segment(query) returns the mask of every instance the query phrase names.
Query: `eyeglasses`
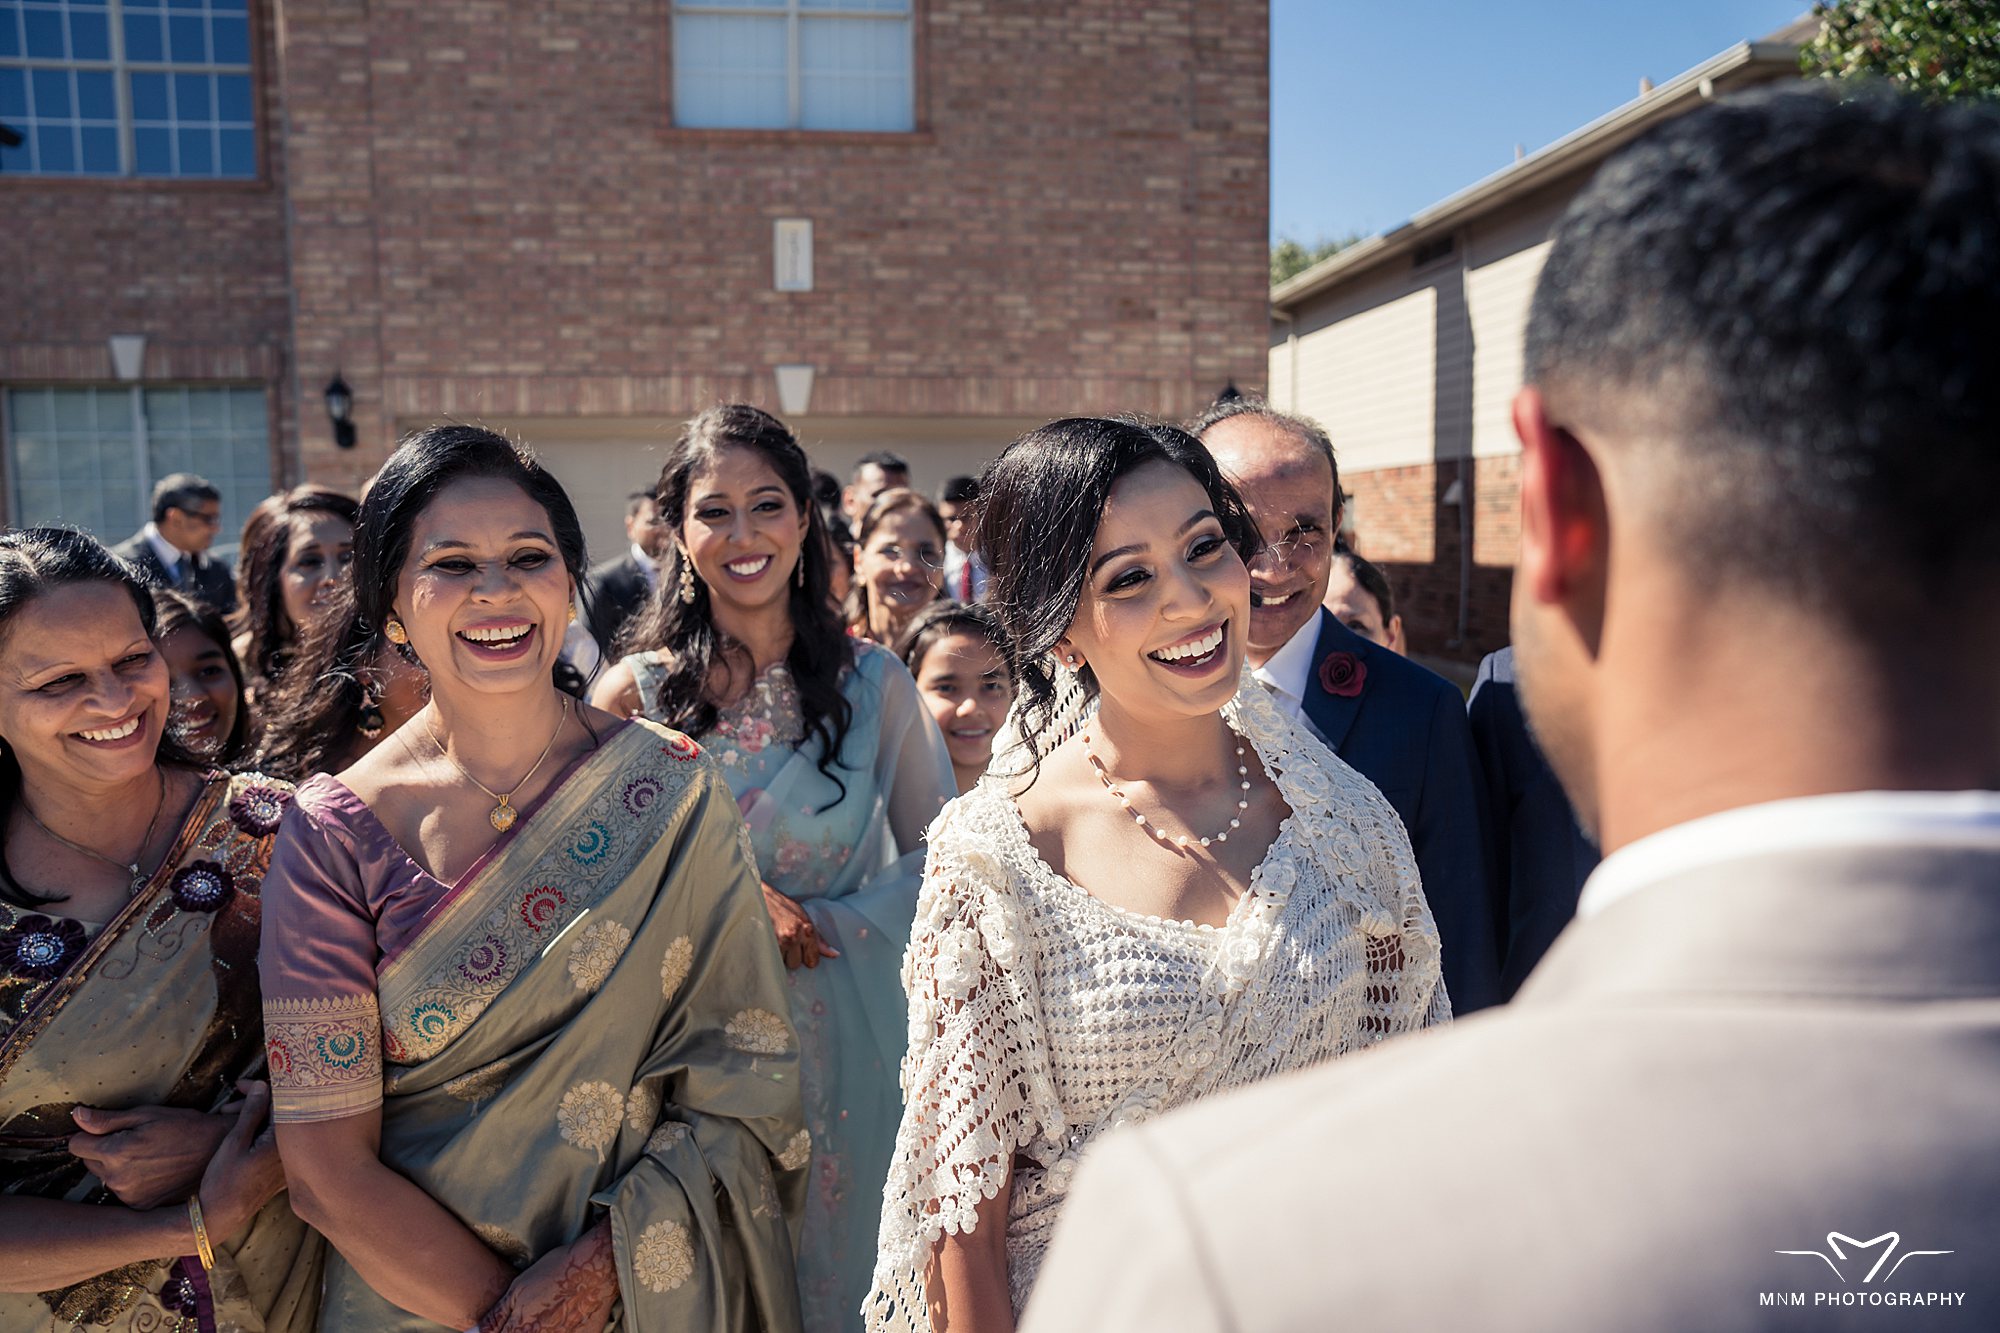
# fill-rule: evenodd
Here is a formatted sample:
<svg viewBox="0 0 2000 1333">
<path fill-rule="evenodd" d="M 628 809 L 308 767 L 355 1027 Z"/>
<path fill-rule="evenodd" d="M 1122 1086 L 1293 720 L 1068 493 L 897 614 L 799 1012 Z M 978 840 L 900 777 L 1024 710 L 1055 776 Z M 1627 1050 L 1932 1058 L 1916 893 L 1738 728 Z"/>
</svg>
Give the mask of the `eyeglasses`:
<svg viewBox="0 0 2000 1333">
<path fill-rule="evenodd" d="M 214 511 L 201 511 L 181 509 L 175 509 L 174 512 L 179 512 L 187 518 L 207 527 L 219 527 L 221 522 L 220 508 Z"/>
</svg>

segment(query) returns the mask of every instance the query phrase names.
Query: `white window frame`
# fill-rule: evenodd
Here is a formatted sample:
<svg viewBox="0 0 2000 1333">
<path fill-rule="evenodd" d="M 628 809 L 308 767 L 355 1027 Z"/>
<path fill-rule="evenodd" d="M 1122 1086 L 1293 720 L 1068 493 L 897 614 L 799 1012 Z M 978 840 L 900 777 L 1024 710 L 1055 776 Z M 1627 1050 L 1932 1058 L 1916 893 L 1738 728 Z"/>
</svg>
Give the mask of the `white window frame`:
<svg viewBox="0 0 2000 1333">
<path fill-rule="evenodd" d="M 133 63 L 127 59 L 125 48 L 125 0 L 106 0 L 103 10 L 109 24 L 109 59 L 91 60 L 67 57 L 59 62 L 27 54 L 24 28 L 21 54 L 0 58 L 0 68 L 19 68 L 31 79 L 32 71 L 44 69 L 112 74 L 120 159 L 118 173 L 18 171 L 0 175 L 39 180 L 99 180 L 132 179 L 167 181 L 246 181 L 259 179 L 264 165 L 258 131 L 258 103 L 255 67 L 257 39 L 253 0 L 247 0 L 242 15 L 247 28 L 248 58 L 242 64 L 209 62 L 185 63 L 174 61 L 169 47 L 163 60 Z M 133 73 L 182 74 L 247 76 L 250 80 L 253 169 L 249 176 L 221 174 L 219 143 L 216 149 L 216 171 L 204 174 L 185 174 L 179 168 L 179 122 L 169 89 L 168 128 L 175 170 L 168 174 L 142 176 L 137 173 L 135 123 L 130 80 Z M 31 117 L 16 127 L 33 143 L 37 121 Z M 181 17 L 212 17 L 215 12 L 205 5 L 201 10 L 178 11 Z M 209 124 L 220 126 L 219 109 L 212 105 Z M 178 12 L 164 6 L 155 11 L 164 19 Z M 42 5 L 66 14 L 69 6 Z"/>
<path fill-rule="evenodd" d="M 714 129 L 775 128 L 784 132 L 813 133 L 911 133 L 916 127 L 917 72 L 915 35 L 919 0 L 906 0 L 906 7 L 900 11 L 822 6 L 807 7 L 799 0 L 766 0 L 752 5 L 721 5 L 673 0 L 670 17 L 734 17 L 785 18 L 786 26 L 787 124 L 781 127 L 686 127 L 698 131 Z M 802 124 L 799 24 L 802 18 L 876 20 L 905 24 L 909 67 L 910 126 L 909 130 L 861 131 L 841 128 L 813 129 Z"/>
</svg>

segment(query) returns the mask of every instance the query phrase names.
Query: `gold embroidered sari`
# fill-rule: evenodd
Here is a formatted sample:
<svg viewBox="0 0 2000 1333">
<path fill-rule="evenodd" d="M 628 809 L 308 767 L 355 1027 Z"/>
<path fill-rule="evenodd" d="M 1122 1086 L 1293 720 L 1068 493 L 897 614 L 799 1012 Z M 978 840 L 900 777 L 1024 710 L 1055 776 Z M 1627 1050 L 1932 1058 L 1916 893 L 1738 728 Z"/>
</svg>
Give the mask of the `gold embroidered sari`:
<svg viewBox="0 0 2000 1333">
<path fill-rule="evenodd" d="M 787 1017 L 783 972 L 730 790 L 692 740 L 650 723 L 632 722 L 608 737 L 456 885 L 444 886 L 413 865 L 360 803 L 330 778 L 307 783 L 281 837 L 265 931 L 266 1013 L 276 1116 L 291 1121 L 334 1119 L 382 1105 L 381 1159 L 454 1213 L 501 1256 L 520 1267 L 610 1217 L 622 1306 L 617 1326 L 636 1333 L 797 1328 L 792 1249 L 809 1154 L 797 1078 L 797 1042 Z M 321 1328 L 338 1333 L 436 1329 L 379 1297 L 339 1256 L 330 1256 Z M 385 927 L 397 910 L 382 881 L 392 878 L 418 924 L 403 935 Z"/>
<path fill-rule="evenodd" d="M 0 904 L 0 1186 L 9 1194 L 119 1206 L 114 1196 L 67 1149 L 74 1108 L 161 1105 L 209 1112 L 234 1096 L 236 1079 L 261 1073 L 257 956 L 261 889 L 276 828 L 290 797 L 290 787 L 259 776 L 212 774 L 162 867 L 110 923 L 94 931 L 81 922 Z M 241 1238 L 216 1238 L 217 1268 L 204 1274 L 187 1236 L 187 1254 L 137 1262 L 64 1289 L 35 1294 L 0 1294 L 0 1330 L 186 1330 L 301 1331 L 313 1328 L 321 1241 L 293 1217 L 283 1194 L 266 1206 Z"/>
</svg>

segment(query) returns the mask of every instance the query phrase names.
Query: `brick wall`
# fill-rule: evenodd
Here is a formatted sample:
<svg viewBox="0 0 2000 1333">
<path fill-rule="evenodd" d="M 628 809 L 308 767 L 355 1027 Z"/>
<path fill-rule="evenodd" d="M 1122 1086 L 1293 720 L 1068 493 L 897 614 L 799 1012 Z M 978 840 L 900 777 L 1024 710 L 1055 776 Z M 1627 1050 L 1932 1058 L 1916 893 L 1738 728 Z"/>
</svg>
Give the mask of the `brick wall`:
<svg viewBox="0 0 2000 1333">
<path fill-rule="evenodd" d="M 1384 568 L 1396 596 L 1411 652 L 1471 663 L 1508 642 L 1508 606 L 1518 539 L 1519 456 L 1515 455 L 1341 474 L 1343 487 L 1352 497 L 1355 548 Z M 1473 561 L 1466 582 L 1464 634 L 1460 634 L 1462 536 L 1457 506 L 1443 503 L 1443 497 L 1462 472 L 1470 478 Z"/>
<path fill-rule="evenodd" d="M 773 403 L 776 363 L 815 365 L 813 414 L 1041 416 L 1115 408 L 1184 415 L 1229 381 L 1261 382 L 1266 332 L 1267 12 L 1262 0 L 1217 5 L 1195 0 L 917 0 L 918 133 L 889 136 L 680 131 L 669 127 L 669 6 L 659 0 L 559 0 L 533 5 L 393 0 L 291 0 L 281 56 L 289 112 L 298 357 L 309 388 L 341 370 L 355 390 L 362 448 L 338 455 L 315 420 L 304 431 L 304 463 L 315 476 L 352 480 L 376 464 L 401 424 L 441 417 L 678 416 L 727 396 Z M 771 220 L 786 215 L 814 219 L 816 291 L 771 291 Z"/>
<path fill-rule="evenodd" d="M 285 461 L 276 444 L 289 434 L 292 415 L 284 206 L 285 166 L 275 81 L 261 79 L 260 179 L 254 182 L 101 180 L 0 177 L 0 272 L 5 274 L 0 310 L 0 383 L 113 382 L 114 375 L 106 340 L 113 334 L 145 334 L 148 340 L 142 378 L 154 381 L 263 383 L 272 405 L 273 477 L 283 480 Z M 252 0 L 257 69 L 267 74 L 275 60 L 270 8 Z"/>
</svg>

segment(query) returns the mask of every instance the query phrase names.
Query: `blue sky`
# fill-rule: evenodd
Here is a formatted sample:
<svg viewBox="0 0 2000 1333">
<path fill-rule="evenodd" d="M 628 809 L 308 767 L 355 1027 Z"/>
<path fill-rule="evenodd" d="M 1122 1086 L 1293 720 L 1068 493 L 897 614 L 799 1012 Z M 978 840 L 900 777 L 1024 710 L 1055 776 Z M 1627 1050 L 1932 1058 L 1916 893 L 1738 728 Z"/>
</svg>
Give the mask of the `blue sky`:
<svg viewBox="0 0 2000 1333">
<path fill-rule="evenodd" d="M 1531 152 L 1636 96 L 1641 75 L 1662 82 L 1741 41 L 1766 35 L 1809 10 L 1809 0 L 1271 0 L 1272 232 L 1302 240 L 1381 231 L 1511 162 L 1516 143 Z"/>
</svg>

